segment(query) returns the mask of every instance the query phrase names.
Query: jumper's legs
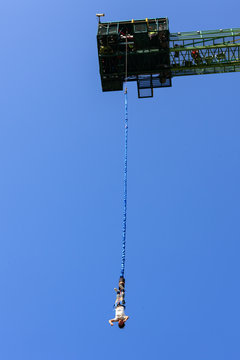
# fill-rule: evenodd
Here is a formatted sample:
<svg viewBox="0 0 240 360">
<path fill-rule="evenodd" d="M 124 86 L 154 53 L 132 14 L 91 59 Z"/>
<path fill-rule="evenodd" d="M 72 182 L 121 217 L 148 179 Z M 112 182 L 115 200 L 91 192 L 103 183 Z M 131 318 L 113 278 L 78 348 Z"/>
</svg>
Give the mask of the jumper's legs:
<svg viewBox="0 0 240 360">
<path fill-rule="evenodd" d="M 119 290 L 123 290 L 124 292 L 125 284 L 125 279 L 122 275 L 119 280 Z"/>
<path fill-rule="evenodd" d="M 118 283 L 118 288 L 119 290 L 117 292 L 117 296 L 116 303 L 118 304 L 125 305 L 125 280 L 123 276 L 121 276 Z"/>
</svg>

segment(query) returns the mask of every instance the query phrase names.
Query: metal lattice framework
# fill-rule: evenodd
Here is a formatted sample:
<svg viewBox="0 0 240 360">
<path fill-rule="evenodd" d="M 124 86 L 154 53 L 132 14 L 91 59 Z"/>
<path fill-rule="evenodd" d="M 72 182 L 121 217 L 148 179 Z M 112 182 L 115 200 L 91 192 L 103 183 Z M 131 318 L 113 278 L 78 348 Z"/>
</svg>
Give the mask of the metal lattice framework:
<svg viewBox="0 0 240 360">
<path fill-rule="evenodd" d="M 233 72 L 240 71 L 240 28 L 234 29 L 225 29 L 210 31 L 203 31 L 189 32 L 170 34 L 170 59 L 172 76 L 197 75 L 217 73 Z"/>
</svg>

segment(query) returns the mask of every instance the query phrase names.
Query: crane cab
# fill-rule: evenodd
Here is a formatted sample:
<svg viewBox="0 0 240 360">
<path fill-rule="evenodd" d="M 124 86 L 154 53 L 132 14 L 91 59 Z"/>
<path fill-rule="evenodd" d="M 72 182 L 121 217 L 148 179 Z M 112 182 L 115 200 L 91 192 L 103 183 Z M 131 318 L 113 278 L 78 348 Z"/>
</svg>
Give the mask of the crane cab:
<svg viewBox="0 0 240 360">
<path fill-rule="evenodd" d="M 155 19 L 136 20 L 104 23 L 99 22 L 98 27 L 97 40 L 99 63 L 100 72 L 102 87 L 102 91 L 115 91 L 122 90 L 125 77 L 129 81 L 136 81 L 138 88 L 138 97 L 153 97 L 153 88 L 170 87 L 171 83 L 170 58 L 169 47 L 169 26 L 167 18 L 157 18 Z"/>
</svg>

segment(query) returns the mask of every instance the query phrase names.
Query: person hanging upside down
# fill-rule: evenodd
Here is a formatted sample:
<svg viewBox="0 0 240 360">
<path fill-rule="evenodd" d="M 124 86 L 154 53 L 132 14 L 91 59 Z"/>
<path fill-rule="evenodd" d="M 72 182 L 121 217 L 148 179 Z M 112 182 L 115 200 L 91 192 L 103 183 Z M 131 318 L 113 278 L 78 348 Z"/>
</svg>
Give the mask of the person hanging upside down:
<svg viewBox="0 0 240 360">
<path fill-rule="evenodd" d="M 124 328 L 125 324 L 125 323 L 129 318 L 129 316 L 126 316 L 125 313 L 125 307 L 124 292 L 124 288 L 119 287 L 119 290 L 115 288 L 114 289 L 116 292 L 116 299 L 114 307 L 115 307 L 115 318 L 109 320 L 109 322 L 112 327 L 114 322 L 118 322 L 119 329 L 120 328 Z"/>
</svg>

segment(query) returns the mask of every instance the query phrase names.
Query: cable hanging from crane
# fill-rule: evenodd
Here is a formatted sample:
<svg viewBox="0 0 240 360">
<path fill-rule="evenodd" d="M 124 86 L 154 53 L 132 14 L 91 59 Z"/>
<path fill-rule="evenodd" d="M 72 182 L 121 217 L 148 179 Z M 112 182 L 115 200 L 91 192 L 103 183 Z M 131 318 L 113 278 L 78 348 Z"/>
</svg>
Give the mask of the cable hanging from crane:
<svg viewBox="0 0 240 360">
<path fill-rule="evenodd" d="M 126 233 L 127 211 L 127 171 L 128 149 L 128 107 L 127 86 L 127 33 L 126 36 L 126 47 L 125 74 L 125 81 L 126 85 L 124 93 L 125 99 L 125 144 L 124 165 L 124 199 L 123 224 L 122 245 L 122 255 L 121 270 L 120 277 L 124 278 L 125 266 L 126 244 Z"/>
</svg>

